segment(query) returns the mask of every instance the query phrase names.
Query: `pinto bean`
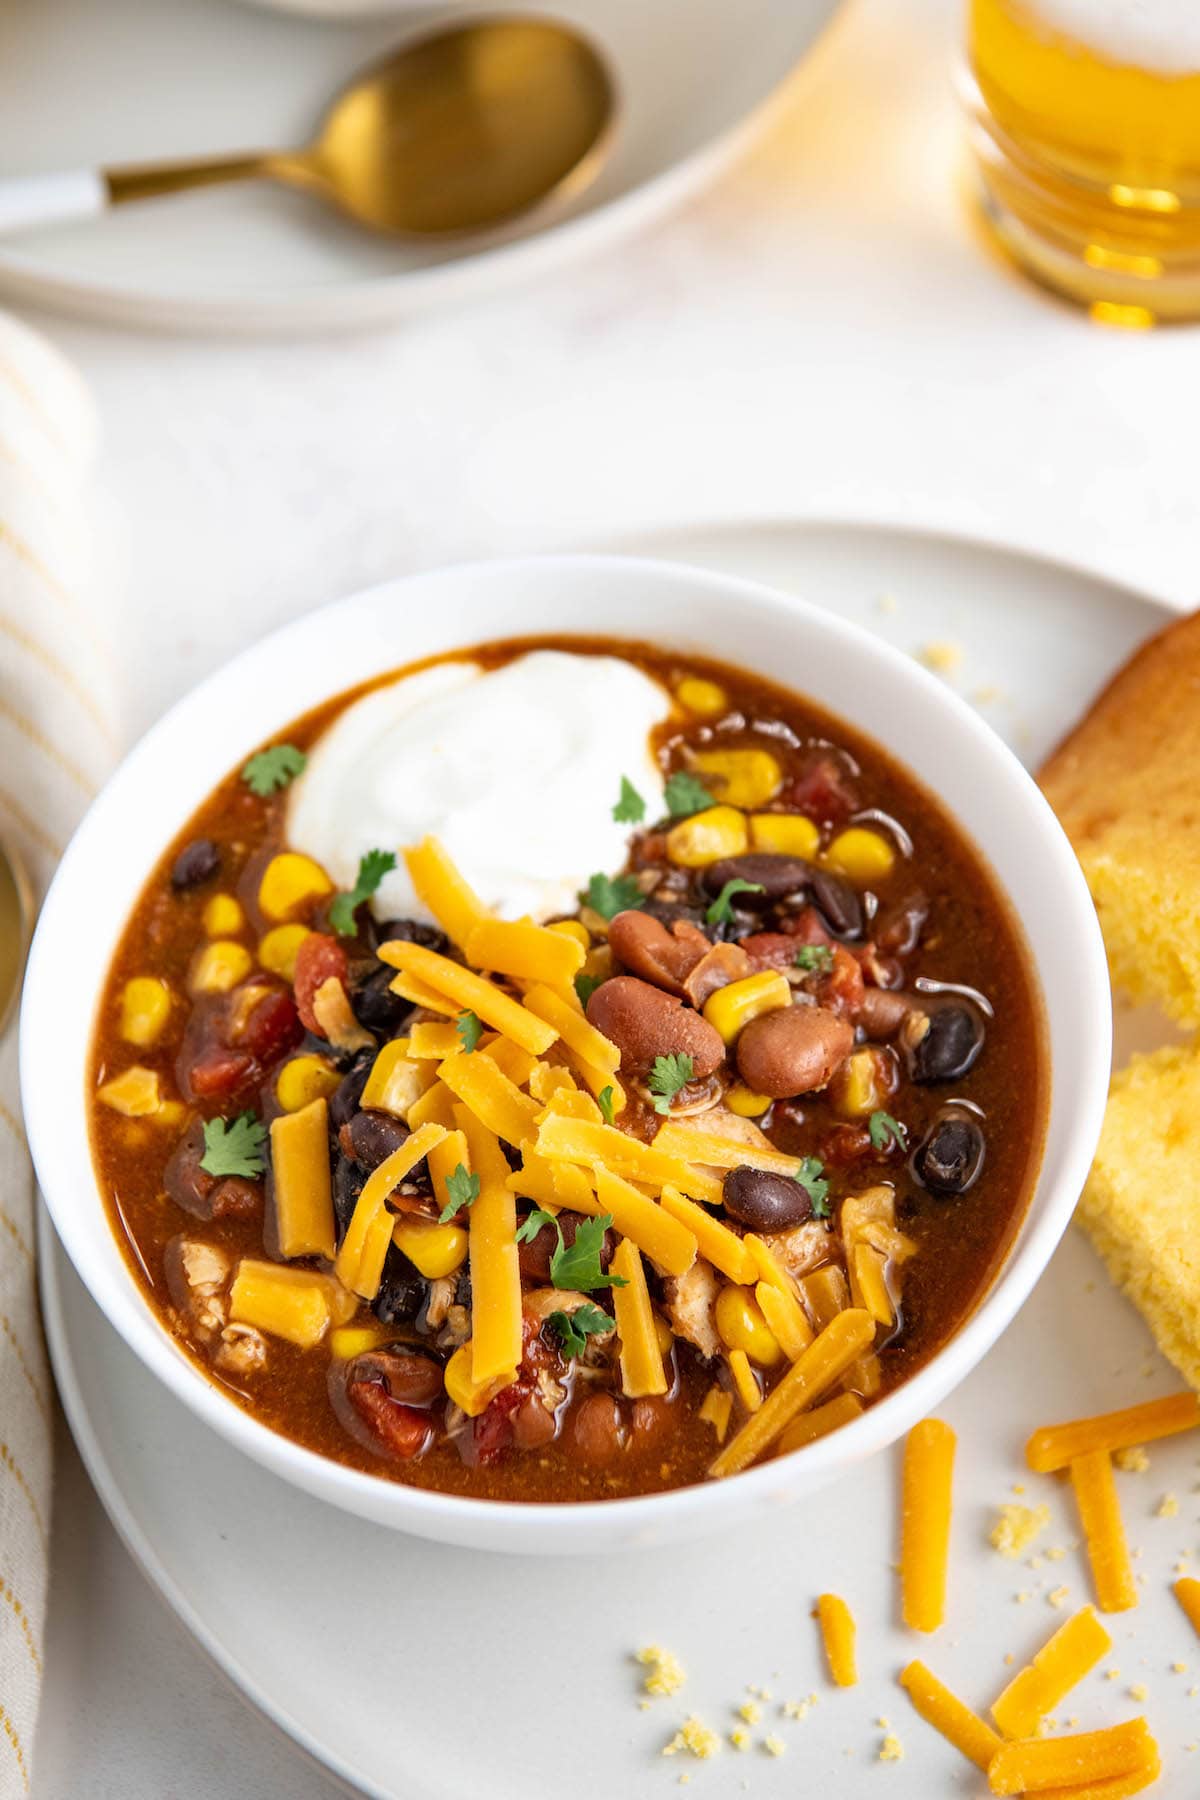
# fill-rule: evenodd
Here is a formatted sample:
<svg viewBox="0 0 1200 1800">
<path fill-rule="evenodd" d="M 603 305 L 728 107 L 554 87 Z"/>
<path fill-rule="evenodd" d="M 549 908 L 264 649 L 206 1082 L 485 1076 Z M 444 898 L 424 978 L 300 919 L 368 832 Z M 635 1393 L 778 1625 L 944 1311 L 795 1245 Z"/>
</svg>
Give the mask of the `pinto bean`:
<svg viewBox="0 0 1200 1800">
<path fill-rule="evenodd" d="M 705 867 L 701 876 L 701 885 L 707 893 L 717 896 L 728 881 L 738 879 L 754 884 L 762 891 L 738 893 L 736 904 L 749 910 L 761 910 L 790 895 L 809 891 L 818 872 L 812 864 L 800 858 L 780 854 L 750 853 L 721 859 Z"/>
<path fill-rule="evenodd" d="M 631 976 L 617 976 L 605 982 L 591 994 L 587 1004 L 588 1021 L 620 1048 L 623 1068 L 635 1072 L 649 1069 L 658 1055 L 683 1054 L 691 1056 L 696 1079 L 712 1074 L 724 1060 L 725 1046 L 718 1032 L 703 1017 L 654 985 Z"/>
<path fill-rule="evenodd" d="M 785 1230 L 804 1222 L 812 1216 L 812 1198 L 800 1183 L 788 1176 L 743 1165 L 729 1170 L 723 1179 L 723 1204 L 727 1213 L 756 1232 L 773 1232 Z"/>
<path fill-rule="evenodd" d="M 367 1352 L 355 1359 L 348 1372 L 348 1382 L 381 1382 L 393 1399 L 409 1406 L 427 1406 L 440 1397 L 444 1390 L 442 1368 L 434 1358 L 420 1350 L 405 1351 L 376 1350 Z"/>
<path fill-rule="evenodd" d="M 795 1005 L 759 1016 L 744 1028 L 737 1042 L 737 1063 L 742 1078 L 753 1091 L 776 1098 L 785 1098 L 824 1087 L 853 1047 L 855 1031 L 848 1021 L 821 1007 Z"/>
<path fill-rule="evenodd" d="M 531 1394 L 511 1415 L 511 1427 L 513 1443 L 518 1450 L 527 1451 L 543 1448 L 554 1439 L 557 1431 L 557 1422 L 554 1414 L 536 1394 Z"/>
<path fill-rule="evenodd" d="M 572 1431 L 575 1446 L 583 1460 L 597 1467 L 608 1465 L 624 1448 L 620 1408 L 610 1394 L 594 1393 L 575 1409 Z"/>
<path fill-rule="evenodd" d="M 709 938 L 694 924 L 686 920 L 677 921 L 669 927 L 641 910 L 634 909 L 618 913 L 610 923 L 608 941 L 615 959 L 635 975 L 677 995 L 682 993 L 685 978 L 711 947 Z"/>
<path fill-rule="evenodd" d="M 903 991 L 866 987 L 855 1011 L 855 1018 L 872 1040 L 885 1041 L 896 1033 L 914 1004 L 914 998 Z"/>
</svg>

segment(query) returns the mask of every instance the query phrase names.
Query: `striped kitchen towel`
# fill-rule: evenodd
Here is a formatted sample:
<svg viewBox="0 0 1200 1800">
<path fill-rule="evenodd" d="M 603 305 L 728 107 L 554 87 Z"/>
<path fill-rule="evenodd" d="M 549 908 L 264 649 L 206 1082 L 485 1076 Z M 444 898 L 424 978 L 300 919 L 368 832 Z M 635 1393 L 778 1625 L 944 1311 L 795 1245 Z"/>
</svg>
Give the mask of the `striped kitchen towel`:
<svg viewBox="0 0 1200 1800">
<path fill-rule="evenodd" d="M 36 896 L 43 892 L 67 839 L 114 755 L 107 664 L 89 608 L 89 548 L 83 499 L 95 432 L 91 404 L 76 374 L 45 341 L 10 317 L 0 314 L 0 838 L 25 866 Z M 33 1738 L 41 1689 L 52 1489 L 53 1391 L 41 1333 L 36 1287 L 33 1178 L 20 1121 L 15 1026 L 0 1041 L 0 1800 L 29 1792 Z"/>
</svg>

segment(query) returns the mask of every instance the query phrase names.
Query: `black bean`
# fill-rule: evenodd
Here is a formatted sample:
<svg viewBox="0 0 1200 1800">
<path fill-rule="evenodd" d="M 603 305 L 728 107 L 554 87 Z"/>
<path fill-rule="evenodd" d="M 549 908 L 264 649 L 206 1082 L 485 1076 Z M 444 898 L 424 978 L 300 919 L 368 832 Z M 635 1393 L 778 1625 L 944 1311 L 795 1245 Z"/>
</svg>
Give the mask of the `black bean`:
<svg viewBox="0 0 1200 1800">
<path fill-rule="evenodd" d="M 965 1193 L 978 1178 L 986 1153 L 986 1141 L 982 1130 L 975 1120 L 961 1114 L 950 1113 L 938 1120 L 914 1155 L 914 1170 L 924 1186 L 935 1194 L 949 1196 Z"/>
<path fill-rule="evenodd" d="M 436 927 L 417 921 L 402 919 L 392 919 L 377 924 L 372 921 L 369 929 L 375 944 L 396 940 L 410 942 L 443 954 L 449 949 L 449 941 L 445 933 Z"/>
<path fill-rule="evenodd" d="M 743 880 L 759 888 L 761 892 L 740 892 L 734 903 L 741 909 L 760 910 L 787 896 L 809 891 L 819 872 L 807 861 L 794 857 L 764 853 L 750 853 L 721 859 L 706 866 L 701 873 L 701 887 L 710 895 L 719 895 L 726 883 L 732 880 Z"/>
<path fill-rule="evenodd" d="M 371 1309 L 380 1321 L 385 1324 L 404 1323 L 415 1320 L 426 1302 L 429 1290 L 428 1284 L 408 1258 L 394 1245 L 388 1249 L 381 1285 Z"/>
<path fill-rule="evenodd" d="M 929 1029 L 910 1052 L 911 1077 L 918 1083 L 929 1084 L 959 1079 L 973 1067 L 984 1045 L 985 1031 L 982 1020 L 974 1009 L 964 1003 L 937 1007 L 929 1013 Z"/>
<path fill-rule="evenodd" d="M 857 939 L 863 935 L 864 917 L 862 903 L 855 889 L 844 879 L 826 870 L 813 870 L 810 891 L 812 900 L 826 921 L 831 931 L 839 937 Z"/>
<path fill-rule="evenodd" d="M 756 1232 L 771 1232 L 785 1230 L 804 1222 L 812 1217 L 812 1200 L 800 1182 L 787 1176 L 746 1166 L 741 1166 L 727 1171 L 723 1183 L 723 1199 L 726 1212 Z"/>
<path fill-rule="evenodd" d="M 359 1168 L 356 1162 L 339 1151 L 335 1157 L 333 1184 L 333 1202 L 339 1243 L 347 1230 L 357 1202 L 367 1178 L 366 1172 Z"/>
<path fill-rule="evenodd" d="M 198 838 L 188 843 L 177 855 L 172 866 L 170 877 L 172 887 L 178 891 L 190 889 L 211 878 L 220 869 L 220 856 L 216 846 L 210 839 Z"/>
<path fill-rule="evenodd" d="M 407 1127 L 398 1119 L 385 1112 L 373 1110 L 360 1110 L 339 1130 L 339 1143 L 343 1151 L 354 1159 L 360 1167 L 369 1171 L 374 1170 L 407 1141 L 409 1134 Z"/>
<path fill-rule="evenodd" d="M 395 1035 L 413 1010 L 412 1004 L 390 991 L 390 983 L 396 978 L 396 971 L 386 965 L 381 965 L 351 988 L 351 1005 L 357 1019 L 368 1030 L 389 1036 Z"/>
<path fill-rule="evenodd" d="M 207 1219 L 212 1217 L 211 1195 L 217 1179 L 200 1167 L 205 1151 L 202 1119 L 194 1119 L 166 1164 L 162 1182 L 169 1198 L 177 1205 L 198 1217 Z"/>
<path fill-rule="evenodd" d="M 706 929 L 704 908 L 697 906 L 692 906 L 682 902 L 669 899 L 656 899 L 652 897 L 646 901 L 641 910 L 669 928 L 675 923 L 683 921 L 695 924 Z"/>
<path fill-rule="evenodd" d="M 358 1109 L 362 1093 L 374 1062 L 376 1051 L 368 1049 L 357 1053 L 353 1062 L 331 1097 L 329 1104 L 329 1119 L 334 1131 L 346 1124 Z"/>
</svg>

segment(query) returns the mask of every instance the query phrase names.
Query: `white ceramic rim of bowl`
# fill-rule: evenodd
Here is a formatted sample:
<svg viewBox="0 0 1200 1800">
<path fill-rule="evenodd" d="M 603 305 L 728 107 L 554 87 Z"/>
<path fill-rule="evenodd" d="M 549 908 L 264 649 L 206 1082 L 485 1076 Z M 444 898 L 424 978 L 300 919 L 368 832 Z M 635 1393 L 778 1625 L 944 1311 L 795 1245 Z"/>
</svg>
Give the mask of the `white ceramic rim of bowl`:
<svg viewBox="0 0 1200 1800">
<path fill-rule="evenodd" d="M 1013 1317 L 1041 1274 L 1070 1219 L 1099 1135 L 1110 1072 L 1111 1010 L 1104 946 L 1080 868 L 1053 814 L 1027 771 L 968 705 L 918 664 L 845 620 L 765 586 L 682 565 L 639 558 L 583 555 L 465 564 L 388 583 L 316 610 L 249 648 L 179 701 L 137 744 L 104 788 L 71 841 L 44 903 L 28 966 L 21 1020 L 21 1083 L 27 1134 L 46 1201 L 63 1244 L 98 1305 L 134 1352 L 198 1417 L 275 1474 L 314 1495 L 384 1525 L 471 1547 L 542 1552 L 627 1548 L 716 1531 L 815 1489 L 900 1436 L 963 1379 Z M 93 1169 L 87 1130 L 86 1071 L 96 1000 L 124 921 L 163 847 L 232 765 L 289 722 L 358 681 L 424 656 L 503 636 L 592 633 L 599 623 L 612 636 L 643 639 L 761 669 L 876 737 L 942 797 L 987 858 L 1024 927 L 1043 997 L 1052 1082 L 1043 1159 L 1033 1200 L 1008 1258 L 976 1311 L 924 1368 L 854 1423 L 802 1450 L 727 1480 L 637 1498 L 561 1505 L 474 1500 L 392 1482 L 336 1463 L 268 1429 L 209 1382 L 157 1322 L 111 1232 Z"/>
</svg>

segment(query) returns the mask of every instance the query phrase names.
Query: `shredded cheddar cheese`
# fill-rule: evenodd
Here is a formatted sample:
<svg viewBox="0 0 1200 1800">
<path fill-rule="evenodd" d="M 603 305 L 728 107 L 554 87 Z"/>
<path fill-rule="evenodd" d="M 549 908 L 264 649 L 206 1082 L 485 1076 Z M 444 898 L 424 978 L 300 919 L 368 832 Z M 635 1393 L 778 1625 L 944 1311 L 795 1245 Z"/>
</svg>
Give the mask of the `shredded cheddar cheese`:
<svg viewBox="0 0 1200 1800">
<path fill-rule="evenodd" d="M 617 1331 L 620 1341 L 620 1364 L 623 1393 L 630 1398 L 665 1394 L 669 1388 L 657 1335 L 642 1259 L 637 1246 L 627 1238 L 622 1238 L 612 1256 L 611 1273 L 626 1283 L 611 1290 Z"/>
<path fill-rule="evenodd" d="M 1074 1794 L 1080 1788 L 1158 1770 L 1158 1750 L 1143 1718 L 1137 1718 L 1107 1729 L 1069 1736 L 1026 1739 L 1002 1744 L 988 1765 L 988 1781 L 993 1794 L 1007 1796 L 1065 1788 Z"/>
<path fill-rule="evenodd" d="M 845 1601 L 836 1594 L 826 1593 L 820 1596 L 817 1603 L 817 1614 L 831 1676 L 835 1684 L 841 1687 L 848 1687 L 857 1684 L 856 1643 L 856 1629 L 854 1619 Z"/>
<path fill-rule="evenodd" d="M 1034 1656 L 1031 1663 L 1018 1672 L 995 1701 L 990 1711 L 1001 1731 L 1009 1738 L 1032 1737 L 1045 1718 L 1112 1648 L 1112 1640 L 1091 1606 L 1086 1606 L 1065 1623 Z"/>
<path fill-rule="evenodd" d="M 1098 1604 L 1103 1612 L 1126 1611 L 1138 1604 L 1138 1597 L 1113 1476 L 1111 1458 L 1107 1450 L 1095 1449 L 1071 1461 L 1070 1472 L 1086 1543 Z"/>
<path fill-rule="evenodd" d="M 1003 1742 L 995 1731 L 942 1684 L 922 1662 L 914 1660 L 904 1670 L 899 1679 L 918 1713 L 968 1759 L 985 1771 Z"/>
<path fill-rule="evenodd" d="M 1120 1452 L 1200 1425 L 1200 1398 L 1189 1390 L 1125 1409 L 1064 1424 L 1043 1427 L 1033 1433 L 1025 1447 L 1028 1467 L 1041 1474 L 1065 1468 L 1076 1458 L 1092 1451 Z M 1148 1466 L 1127 1461 L 1123 1467 Z"/>
</svg>

